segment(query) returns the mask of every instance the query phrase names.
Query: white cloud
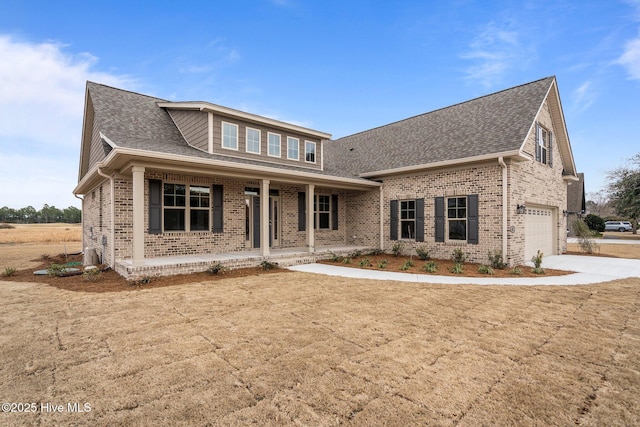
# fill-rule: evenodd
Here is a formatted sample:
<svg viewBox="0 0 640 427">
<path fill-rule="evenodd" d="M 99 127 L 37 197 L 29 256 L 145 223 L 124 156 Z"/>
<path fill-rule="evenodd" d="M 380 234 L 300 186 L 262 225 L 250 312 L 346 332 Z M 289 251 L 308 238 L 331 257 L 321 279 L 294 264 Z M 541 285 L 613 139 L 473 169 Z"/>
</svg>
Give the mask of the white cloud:
<svg viewBox="0 0 640 427">
<path fill-rule="evenodd" d="M 511 69 L 522 66 L 530 61 L 532 49 L 524 45 L 518 32 L 497 26 L 492 21 L 471 41 L 469 51 L 460 56 L 464 59 L 471 60 L 474 64 L 466 69 L 467 78 L 477 81 L 487 87 L 492 86 L 500 81 L 504 74 Z"/>
<path fill-rule="evenodd" d="M 595 102 L 596 98 L 596 94 L 591 81 L 586 81 L 575 90 L 572 94 L 572 99 L 574 107 L 577 111 L 582 112 L 586 110 Z"/>
<path fill-rule="evenodd" d="M 92 70 L 98 59 L 87 53 L 73 54 L 65 53 L 66 46 L 55 42 L 33 43 L 13 40 L 10 36 L 0 35 L 0 92 L 0 108 L 2 115 L 0 122 L 0 142 L 28 139 L 45 142 L 50 145 L 74 148 L 78 146 L 83 113 L 85 84 L 87 79 L 111 85 L 122 86 L 130 83 L 128 78 Z"/>
<path fill-rule="evenodd" d="M 636 80 L 640 80 L 640 35 L 638 38 L 628 41 L 625 45 L 624 53 L 618 58 L 617 62 L 625 68 L 630 78 Z"/>
<path fill-rule="evenodd" d="M 3 185 L 0 205 L 18 208 L 30 205 L 39 208 L 45 203 L 59 207 L 79 206 L 79 201 L 70 194 L 76 185 L 86 80 L 90 80 L 119 87 L 132 86 L 134 82 L 128 78 L 95 70 L 98 58 L 86 53 L 68 53 L 69 47 L 55 42 L 32 43 L 17 40 L 7 35 L 0 35 L 0 130 L 0 181 Z"/>
</svg>

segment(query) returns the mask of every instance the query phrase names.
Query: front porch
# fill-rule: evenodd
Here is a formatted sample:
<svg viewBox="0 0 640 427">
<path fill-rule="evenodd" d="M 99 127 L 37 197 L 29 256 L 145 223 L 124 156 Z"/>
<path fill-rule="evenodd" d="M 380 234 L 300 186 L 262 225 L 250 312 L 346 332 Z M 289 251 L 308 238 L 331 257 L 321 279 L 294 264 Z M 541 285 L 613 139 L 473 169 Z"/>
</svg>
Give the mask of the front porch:
<svg viewBox="0 0 640 427">
<path fill-rule="evenodd" d="M 117 260 L 115 264 L 116 272 L 128 279 L 136 279 L 148 276 L 166 276 L 180 274 L 188 274 L 205 271 L 210 267 L 219 263 L 226 268 L 233 269 L 259 266 L 264 261 L 268 261 L 282 267 L 311 263 L 324 259 L 329 259 L 333 254 L 346 255 L 359 251 L 364 252 L 374 250 L 375 248 L 363 246 L 335 245 L 331 246 L 317 246 L 312 254 L 307 248 L 271 249 L 269 256 L 262 256 L 260 249 L 246 251 L 218 253 L 159 257 L 153 258 L 145 258 L 142 264 L 135 263 L 132 259 Z"/>
</svg>

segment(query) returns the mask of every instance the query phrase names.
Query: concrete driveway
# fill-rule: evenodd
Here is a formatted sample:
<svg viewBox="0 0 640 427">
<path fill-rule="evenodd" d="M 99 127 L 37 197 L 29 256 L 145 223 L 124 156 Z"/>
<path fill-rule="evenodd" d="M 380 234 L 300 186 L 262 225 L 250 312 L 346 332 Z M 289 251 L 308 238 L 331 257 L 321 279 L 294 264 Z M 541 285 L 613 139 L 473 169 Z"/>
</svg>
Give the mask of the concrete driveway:
<svg viewBox="0 0 640 427">
<path fill-rule="evenodd" d="M 542 268 L 573 271 L 577 273 L 561 276 L 543 276 L 532 278 L 491 278 L 475 278 L 402 273 L 396 272 L 363 269 L 322 264 L 309 264 L 290 267 L 291 270 L 351 278 L 363 278 L 375 280 L 386 280 L 425 283 L 443 284 L 514 285 L 570 285 L 591 284 L 631 277 L 640 277 L 640 260 L 576 255 L 554 255 L 544 257 Z"/>
</svg>

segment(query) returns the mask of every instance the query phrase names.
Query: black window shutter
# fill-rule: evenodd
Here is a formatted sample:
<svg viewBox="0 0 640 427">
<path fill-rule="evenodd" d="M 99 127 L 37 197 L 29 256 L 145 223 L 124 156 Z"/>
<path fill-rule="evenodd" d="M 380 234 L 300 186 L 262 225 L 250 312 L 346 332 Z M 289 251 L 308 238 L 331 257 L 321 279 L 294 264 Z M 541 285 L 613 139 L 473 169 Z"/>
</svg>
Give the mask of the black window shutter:
<svg viewBox="0 0 640 427">
<path fill-rule="evenodd" d="M 149 180 L 149 202 L 148 206 L 149 212 L 149 234 L 160 234 L 162 231 L 162 181 L 156 180 Z"/>
<path fill-rule="evenodd" d="M 416 199 L 416 225 L 415 238 L 416 242 L 424 242 L 424 198 Z"/>
<path fill-rule="evenodd" d="M 540 131 L 540 127 L 538 123 L 536 123 L 535 130 L 535 157 L 536 161 L 540 162 L 541 160 L 541 151 L 539 143 Z"/>
<path fill-rule="evenodd" d="M 334 230 L 338 230 L 338 195 L 335 194 L 331 196 L 331 207 L 332 211 L 331 213 L 332 229 Z"/>
<path fill-rule="evenodd" d="M 445 219 L 444 215 L 445 211 L 444 206 L 444 197 L 435 197 L 435 242 L 444 242 L 445 238 L 445 230 L 444 223 Z"/>
<path fill-rule="evenodd" d="M 552 132 L 549 131 L 548 134 L 549 143 L 548 152 L 548 164 L 551 168 L 553 165 L 552 161 L 553 145 L 553 136 Z"/>
<path fill-rule="evenodd" d="M 391 200 L 390 203 L 390 240 L 398 240 L 398 200 Z"/>
<path fill-rule="evenodd" d="M 212 189 L 213 199 L 213 224 L 212 231 L 215 233 L 223 233 L 223 185 L 213 185 L 213 191 Z"/>
<path fill-rule="evenodd" d="M 261 223 L 260 219 L 261 219 L 260 197 L 253 197 L 253 248 L 260 248 L 261 244 Z"/>
<path fill-rule="evenodd" d="M 473 244 L 479 244 L 479 235 L 478 212 L 478 195 L 477 194 L 473 195 L 467 195 L 467 210 L 468 220 L 468 234 L 467 239 L 468 243 Z"/>
<path fill-rule="evenodd" d="M 306 231 L 306 196 L 305 192 L 298 192 L 298 231 Z"/>
</svg>

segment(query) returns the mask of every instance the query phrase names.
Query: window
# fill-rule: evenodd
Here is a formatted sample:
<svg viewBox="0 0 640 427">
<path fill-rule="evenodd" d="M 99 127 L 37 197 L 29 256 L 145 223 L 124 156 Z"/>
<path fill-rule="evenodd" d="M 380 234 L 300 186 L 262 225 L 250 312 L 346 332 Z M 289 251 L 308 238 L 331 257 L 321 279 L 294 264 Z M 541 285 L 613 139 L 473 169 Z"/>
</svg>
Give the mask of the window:
<svg viewBox="0 0 640 427">
<path fill-rule="evenodd" d="M 210 219 L 210 188 L 206 186 L 189 186 L 182 184 L 173 184 L 165 183 L 163 187 L 164 217 L 164 231 L 205 231 L 209 229 Z M 185 203 L 189 194 L 189 204 Z M 187 216 L 189 219 L 189 226 L 186 222 Z"/>
<path fill-rule="evenodd" d="M 287 158 L 290 160 L 299 160 L 299 139 L 291 137 L 287 137 Z"/>
<path fill-rule="evenodd" d="M 276 157 L 280 157 L 281 136 L 278 134 L 268 133 L 268 155 L 271 156 Z"/>
<path fill-rule="evenodd" d="M 260 142 L 261 134 L 260 130 L 255 129 L 251 128 L 246 128 L 246 152 L 260 154 L 261 150 Z"/>
<path fill-rule="evenodd" d="M 314 220 L 314 225 L 316 229 L 330 229 L 330 219 L 331 215 L 330 204 L 331 197 L 328 195 L 316 195 L 314 203 L 314 209 L 315 213 Z"/>
<path fill-rule="evenodd" d="M 238 150 L 238 126 L 230 123 L 222 122 L 222 147 L 227 149 Z"/>
<path fill-rule="evenodd" d="M 316 143 L 314 142 L 309 141 L 305 141 L 305 161 L 311 163 L 315 163 L 316 161 Z"/>
<path fill-rule="evenodd" d="M 415 200 L 404 200 L 400 202 L 400 216 L 401 238 L 404 239 L 411 239 L 415 238 L 415 229 L 416 207 Z"/>
<path fill-rule="evenodd" d="M 553 137 L 552 133 L 541 125 L 537 124 L 536 139 L 536 161 L 546 165 L 552 166 L 552 145 Z"/>
<path fill-rule="evenodd" d="M 206 186 L 190 186 L 190 231 L 205 231 L 209 229 L 210 188 Z"/>
<path fill-rule="evenodd" d="M 453 197 L 447 199 L 447 213 L 448 235 L 448 240 L 460 240 L 467 241 L 467 197 Z"/>
</svg>

